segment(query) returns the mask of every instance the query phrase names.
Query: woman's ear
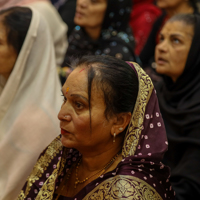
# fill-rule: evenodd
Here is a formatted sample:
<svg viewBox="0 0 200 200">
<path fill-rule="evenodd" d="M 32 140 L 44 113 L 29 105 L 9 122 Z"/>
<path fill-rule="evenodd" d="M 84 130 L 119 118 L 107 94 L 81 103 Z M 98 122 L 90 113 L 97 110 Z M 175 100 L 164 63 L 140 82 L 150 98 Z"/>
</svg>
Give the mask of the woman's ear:
<svg viewBox="0 0 200 200">
<path fill-rule="evenodd" d="M 131 119 L 131 112 L 126 112 L 128 113 L 120 113 L 116 115 L 116 118 L 114 123 L 111 129 L 111 134 L 114 135 L 114 133 L 117 135 L 125 130 Z"/>
</svg>

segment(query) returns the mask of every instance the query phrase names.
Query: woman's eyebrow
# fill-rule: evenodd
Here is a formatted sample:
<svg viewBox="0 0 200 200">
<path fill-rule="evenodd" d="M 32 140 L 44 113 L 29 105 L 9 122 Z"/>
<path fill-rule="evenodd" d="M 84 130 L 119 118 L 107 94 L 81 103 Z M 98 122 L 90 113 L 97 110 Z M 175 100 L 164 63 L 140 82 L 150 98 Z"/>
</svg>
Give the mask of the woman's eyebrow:
<svg viewBox="0 0 200 200">
<path fill-rule="evenodd" d="M 88 99 L 85 97 L 81 95 L 77 94 L 72 94 L 69 96 L 73 96 L 81 98 L 88 102 Z"/>
</svg>

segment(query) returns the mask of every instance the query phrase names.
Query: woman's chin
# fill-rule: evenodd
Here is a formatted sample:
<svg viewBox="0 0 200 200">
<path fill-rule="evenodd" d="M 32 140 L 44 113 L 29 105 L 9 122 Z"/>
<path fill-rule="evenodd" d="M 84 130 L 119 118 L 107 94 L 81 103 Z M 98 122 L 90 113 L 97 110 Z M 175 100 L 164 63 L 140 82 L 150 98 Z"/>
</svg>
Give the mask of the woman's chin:
<svg viewBox="0 0 200 200">
<path fill-rule="evenodd" d="M 62 135 L 61 137 L 61 141 L 62 145 L 68 148 L 73 148 L 72 142 L 71 142 L 69 138 L 66 138 L 66 137 Z"/>
<path fill-rule="evenodd" d="M 165 67 L 157 65 L 156 64 L 156 69 L 155 69 L 158 74 L 164 75 L 165 73 Z"/>
</svg>

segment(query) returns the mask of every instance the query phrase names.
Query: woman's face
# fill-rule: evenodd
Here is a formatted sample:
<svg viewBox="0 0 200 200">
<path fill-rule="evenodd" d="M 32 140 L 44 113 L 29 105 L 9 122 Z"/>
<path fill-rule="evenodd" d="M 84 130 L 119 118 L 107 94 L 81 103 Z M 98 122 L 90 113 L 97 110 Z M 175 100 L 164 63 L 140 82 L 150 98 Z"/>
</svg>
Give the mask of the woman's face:
<svg viewBox="0 0 200 200">
<path fill-rule="evenodd" d="M 156 71 L 160 74 L 166 75 L 172 78 L 173 81 L 175 82 L 179 76 L 183 73 L 188 55 L 191 45 L 194 33 L 193 27 L 184 23 L 180 21 L 175 21 L 173 22 L 167 22 L 164 26 L 160 33 L 160 40 L 155 49 L 155 51 Z"/>
<path fill-rule="evenodd" d="M 64 97 L 64 101 L 60 111 L 58 117 L 60 121 L 61 133 L 62 134 L 61 141 L 63 145 L 69 148 L 77 148 L 80 152 L 87 151 L 91 152 L 92 148 L 97 154 L 97 149 L 102 151 L 102 146 L 103 144 L 105 149 L 108 144 L 110 148 L 112 140 L 111 130 L 114 122 L 114 117 L 107 120 L 105 117 L 104 112 L 106 107 L 105 105 L 102 91 L 96 88 L 95 84 L 92 85 L 91 93 L 91 119 L 90 117 L 89 105 L 88 96 L 88 83 L 87 70 L 83 66 L 75 69 L 68 77 L 62 89 Z M 92 123 L 90 125 L 90 118 Z"/>
<path fill-rule="evenodd" d="M 3 24 L 2 21 L 3 17 L 1 15 L 0 17 L 0 74 L 4 76 L 7 80 L 11 73 L 17 58 L 17 53 L 14 48 L 14 47 L 9 44 L 8 45 L 7 36 L 7 32 L 6 28 Z"/>
<path fill-rule="evenodd" d="M 184 0 L 157 0 L 156 3 L 159 8 L 164 9 L 171 9 L 179 7 L 181 5 L 187 1 Z"/>
<path fill-rule="evenodd" d="M 103 22 L 107 6 L 107 0 L 77 0 L 76 9 L 76 11 L 74 19 L 75 24 L 79 25 L 86 28 L 95 28 L 101 26 Z"/>
</svg>

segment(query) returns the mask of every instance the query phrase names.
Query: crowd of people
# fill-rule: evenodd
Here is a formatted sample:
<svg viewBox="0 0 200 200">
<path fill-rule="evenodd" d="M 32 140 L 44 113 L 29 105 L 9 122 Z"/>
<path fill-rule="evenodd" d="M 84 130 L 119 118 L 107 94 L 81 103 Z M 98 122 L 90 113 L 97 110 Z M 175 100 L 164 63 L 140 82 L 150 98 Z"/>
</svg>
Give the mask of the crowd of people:
<svg viewBox="0 0 200 200">
<path fill-rule="evenodd" d="M 196 199 L 200 194 L 200 122 L 200 14 L 200 2 L 195 0 L 52 0 L 0 0 L 0 200 L 53 200 L 132 199 L 137 200 L 162 199 L 181 200 Z"/>
</svg>

